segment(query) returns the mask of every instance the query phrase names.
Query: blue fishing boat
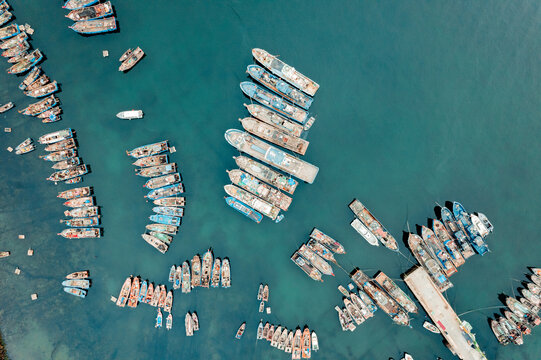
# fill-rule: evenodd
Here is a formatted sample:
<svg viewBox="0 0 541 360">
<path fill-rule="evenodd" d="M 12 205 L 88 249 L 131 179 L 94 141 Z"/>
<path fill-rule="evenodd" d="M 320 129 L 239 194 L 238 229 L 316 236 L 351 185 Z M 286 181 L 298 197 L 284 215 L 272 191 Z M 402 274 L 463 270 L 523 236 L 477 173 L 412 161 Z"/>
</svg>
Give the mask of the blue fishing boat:
<svg viewBox="0 0 541 360">
<path fill-rule="evenodd" d="M 240 86 L 243 92 L 252 99 L 268 107 L 282 115 L 287 117 L 304 125 L 308 122 L 309 118 L 308 112 L 302 109 L 297 107 L 275 94 L 270 92 L 263 88 L 251 82 L 241 82 Z"/>
<path fill-rule="evenodd" d="M 263 217 L 260 213 L 256 211 L 247 205 L 236 199 L 232 197 L 226 197 L 225 200 L 227 204 L 228 205 L 238 211 L 244 215 L 257 223 L 260 223 Z"/>
<path fill-rule="evenodd" d="M 69 280 L 65 280 L 62 282 L 62 286 L 67 287 L 84 289 L 88 289 L 90 286 L 90 280 L 86 279 L 67 279 Z"/>
<path fill-rule="evenodd" d="M 173 216 L 177 216 L 182 217 L 184 212 L 184 208 L 178 207 L 157 206 L 153 208 L 153 211 L 158 214 Z"/>
<path fill-rule="evenodd" d="M 10 8 L 10 5 L 5 1 L 7 0 L 1 0 L 0 3 L 0 14 L 1 14 L 5 11 Z"/>
<path fill-rule="evenodd" d="M 486 254 L 489 250 L 488 246 L 479 234 L 476 228 L 473 227 L 469 215 L 465 209 L 460 203 L 455 201 L 453 204 L 453 214 L 455 217 L 466 231 L 466 232 L 469 237 L 470 242 L 476 252 L 482 255 Z"/>
<path fill-rule="evenodd" d="M 150 199 L 155 200 L 172 196 L 175 196 L 176 194 L 183 193 L 184 191 L 183 185 L 180 183 L 179 183 L 167 186 L 150 191 L 145 197 Z"/>
<path fill-rule="evenodd" d="M 152 221 L 160 224 L 169 225 L 179 226 L 181 221 L 179 217 L 172 216 L 166 215 L 155 214 L 150 216 L 149 219 Z"/>
<path fill-rule="evenodd" d="M 106 18 L 91 20 L 79 21 L 68 27 L 69 28 L 81 34 L 88 35 L 98 34 L 107 32 L 116 31 L 117 27 L 115 16 Z"/>
<path fill-rule="evenodd" d="M 162 314 L 160 309 L 158 307 L 158 311 L 156 319 L 156 323 L 155 327 L 157 328 L 161 328 L 162 326 Z"/>
<path fill-rule="evenodd" d="M 269 89 L 284 97 L 291 102 L 307 110 L 308 110 L 312 103 L 313 99 L 309 96 L 283 80 L 280 78 L 272 74 L 260 66 L 256 65 L 249 65 L 246 72 L 254 79 Z"/>
<path fill-rule="evenodd" d="M 7 11 L 4 11 L 2 14 L 0 10 L 0 26 L 1 26 L 8 22 L 12 19 L 13 16 L 11 12 Z"/>
<path fill-rule="evenodd" d="M 65 9 L 70 10 L 74 10 L 83 8 L 94 4 L 98 2 L 98 0 L 67 0 L 63 6 L 61 6 Z"/>
<path fill-rule="evenodd" d="M 37 49 L 31 53 L 26 56 L 20 61 L 15 64 L 6 71 L 11 74 L 19 74 L 23 73 L 27 71 L 42 60 L 44 55 Z"/>
<path fill-rule="evenodd" d="M 447 231 L 450 234 L 456 239 L 460 249 L 460 251 L 464 257 L 466 259 L 476 254 L 475 253 L 466 236 L 462 230 L 458 225 L 452 213 L 449 209 L 445 207 L 441 207 L 441 220 L 444 224 Z"/>
<path fill-rule="evenodd" d="M 139 298 L 139 302 L 142 303 L 146 296 L 148 288 L 148 282 L 145 280 L 143 280 L 140 287 Z"/>
<path fill-rule="evenodd" d="M 16 24 L 12 24 L 5 27 L 1 28 L 0 29 L 0 40 L 3 40 L 8 39 L 20 33 L 20 30 L 18 25 Z"/>
<path fill-rule="evenodd" d="M 69 287 L 64 287 L 64 291 L 68 293 L 69 294 L 83 298 L 85 298 L 87 293 L 87 291 L 81 289 Z"/>
</svg>

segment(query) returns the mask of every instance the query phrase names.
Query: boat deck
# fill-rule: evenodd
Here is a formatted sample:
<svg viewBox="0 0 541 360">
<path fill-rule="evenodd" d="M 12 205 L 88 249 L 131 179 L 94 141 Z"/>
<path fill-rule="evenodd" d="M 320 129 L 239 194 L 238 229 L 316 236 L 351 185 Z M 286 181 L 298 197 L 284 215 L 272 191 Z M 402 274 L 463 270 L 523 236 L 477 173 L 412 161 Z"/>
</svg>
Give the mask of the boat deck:
<svg viewBox="0 0 541 360">
<path fill-rule="evenodd" d="M 486 360 L 486 358 L 479 348 L 471 347 L 467 339 L 471 341 L 470 336 L 465 332 L 461 321 L 443 295 L 431 280 L 429 275 L 424 268 L 418 267 L 413 270 L 408 271 L 404 278 L 407 285 L 411 290 L 439 330 L 447 342 L 450 349 L 455 352 L 460 359 L 477 360 Z M 473 346 L 477 345 L 474 342 Z"/>
</svg>

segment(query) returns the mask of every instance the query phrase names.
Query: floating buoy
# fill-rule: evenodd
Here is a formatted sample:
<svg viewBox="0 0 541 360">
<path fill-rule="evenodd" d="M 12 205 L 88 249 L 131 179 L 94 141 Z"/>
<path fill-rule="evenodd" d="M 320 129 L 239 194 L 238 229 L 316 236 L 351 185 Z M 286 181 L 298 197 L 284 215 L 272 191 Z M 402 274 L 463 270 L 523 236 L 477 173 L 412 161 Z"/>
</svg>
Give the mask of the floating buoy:
<svg viewBox="0 0 541 360">
<path fill-rule="evenodd" d="M 25 235 L 21 234 L 19 236 L 18 234 L 18 239 L 25 239 Z"/>
<path fill-rule="evenodd" d="M 17 267 L 14 272 L 17 276 L 18 275 L 21 273 L 21 270 Z"/>
<path fill-rule="evenodd" d="M 38 296 L 35 292 L 34 294 L 31 294 L 31 299 L 33 300 L 37 300 Z"/>
<path fill-rule="evenodd" d="M 8 147 L 7 150 L 8 152 L 12 152 L 13 150 L 13 148 L 12 147 Z"/>
<path fill-rule="evenodd" d="M 109 56 L 109 54 L 108 50 L 104 50 L 103 49 L 102 54 L 104 58 Z"/>
<path fill-rule="evenodd" d="M 4 128 L 4 130 L 6 133 L 10 133 L 12 129 L 10 128 Z"/>
<path fill-rule="evenodd" d="M 29 256 L 33 256 L 34 252 L 34 250 L 30 248 L 29 248 L 27 252 L 28 257 Z"/>
</svg>

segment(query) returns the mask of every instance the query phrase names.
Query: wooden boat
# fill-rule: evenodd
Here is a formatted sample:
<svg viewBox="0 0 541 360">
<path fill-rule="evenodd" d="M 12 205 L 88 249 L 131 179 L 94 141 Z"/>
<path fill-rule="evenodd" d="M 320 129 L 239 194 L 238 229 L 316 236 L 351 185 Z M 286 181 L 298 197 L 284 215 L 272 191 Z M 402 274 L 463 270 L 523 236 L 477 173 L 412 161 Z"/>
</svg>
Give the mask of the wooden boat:
<svg viewBox="0 0 541 360">
<path fill-rule="evenodd" d="M 160 232 L 152 231 L 150 233 L 151 237 L 152 236 L 164 243 L 168 245 L 170 245 L 172 241 L 173 237 L 169 235 Z"/>
<path fill-rule="evenodd" d="M 12 24 L 5 27 L 1 28 L 0 29 L 0 40 L 5 40 L 15 36 L 16 35 L 20 33 L 20 30 L 18 25 L 16 24 Z"/>
<path fill-rule="evenodd" d="M 530 268 L 530 269 L 534 275 L 539 276 L 541 276 L 541 268 Z"/>
<path fill-rule="evenodd" d="M 32 104 L 18 112 L 22 114 L 30 116 L 36 116 L 42 113 L 56 105 L 60 101 L 54 95 L 50 95 L 50 96 L 37 102 Z M 43 144 L 50 143 L 47 142 Z M 58 141 L 62 139 L 56 140 Z M 55 141 L 50 141 L 53 142 Z M 39 142 L 42 143 L 44 142 Z"/>
<path fill-rule="evenodd" d="M 188 312 L 185 317 L 185 326 L 186 336 L 193 336 L 194 329 L 193 328 L 193 319 L 190 313 Z"/>
<path fill-rule="evenodd" d="M 298 123 L 288 119 L 277 113 L 261 105 L 257 104 L 252 104 L 248 105 L 244 104 L 244 105 L 252 116 L 287 133 L 296 137 L 300 137 L 303 131 L 303 126 Z"/>
<path fill-rule="evenodd" d="M 138 147 L 130 151 L 126 151 L 127 155 L 133 157 L 137 159 L 144 157 L 160 154 L 168 150 L 169 151 L 168 140 L 163 141 Z"/>
<path fill-rule="evenodd" d="M 155 213 L 163 215 L 174 216 L 182 217 L 184 214 L 184 208 L 178 207 L 167 207 L 157 206 L 152 209 Z"/>
<path fill-rule="evenodd" d="M 271 344 L 269 344 L 273 347 L 277 347 L 279 339 L 281 335 L 282 331 L 282 327 L 280 326 L 278 326 L 275 331 L 271 340 Z"/>
<path fill-rule="evenodd" d="M 297 251 L 303 258 L 307 260 L 323 274 L 327 275 L 334 276 L 333 269 L 332 271 L 332 266 L 328 263 L 322 258 L 304 244 L 303 243 Z"/>
<path fill-rule="evenodd" d="M 169 330 L 172 328 L 173 320 L 173 318 L 171 313 L 169 313 L 166 320 L 166 329 Z"/>
<path fill-rule="evenodd" d="M 161 285 L 159 298 L 158 305 L 159 308 L 164 308 L 167 298 L 167 291 L 165 285 Z"/>
<path fill-rule="evenodd" d="M 62 109 L 58 106 L 56 106 L 36 116 L 39 118 L 43 119 L 47 119 L 51 117 L 52 116 L 57 116 L 61 114 L 62 113 Z"/>
<path fill-rule="evenodd" d="M 142 238 L 149 244 L 152 246 L 157 250 L 163 254 L 165 254 L 166 253 L 168 249 L 168 245 L 164 243 L 155 237 L 148 234 L 141 234 Z"/>
<path fill-rule="evenodd" d="M 264 328 L 262 320 L 260 320 L 257 331 L 256 340 L 261 340 L 263 335 L 263 330 Z"/>
<path fill-rule="evenodd" d="M 64 213 L 65 216 L 78 217 L 86 217 L 95 216 L 99 214 L 99 210 L 98 206 L 93 206 L 91 207 L 87 207 L 75 208 L 70 210 L 66 210 Z"/>
<path fill-rule="evenodd" d="M 182 286 L 181 284 L 182 293 L 189 293 L 191 292 L 190 271 L 190 266 L 188 262 L 189 261 L 184 261 L 182 265 Z"/>
<path fill-rule="evenodd" d="M 302 338 L 301 329 L 297 328 L 294 335 L 293 339 L 292 354 L 292 359 L 295 360 L 299 360 L 301 359 L 302 351 Z"/>
<path fill-rule="evenodd" d="M 14 46 L 7 49 L 2 52 L 1 56 L 10 58 L 11 57 L 17 56 L 26 51 L 30 48 L 30 47 L 29 43 L 25 40 L 23 41 L 18 43 Z"/>
<path fill-rule="evenodd" d="M 167 186 L 175 184 L 180 182 L 181 178 L 180 174 L 178 173 L 174 173 L 172 174 L 166 175 L 153 178 L 149 179 L 143 186 L 148 189 L 156 189 Z"/>
<path fill-rule="evenodd" d="M 83 270 L 85 271 L 80 271 L 71 273 L 65 276 L 67 277 L 64 278 L 69 279 L 84 279 L 89 277 L 89 271 L 87 270 Z"/>
<path fill-rule="evenodd" d="M 155 166 L 135 169 L 135 171 L 136 175 L 144 177 L 155 177 L 159 176 L 173 173 L 177 171 L 177 167 L 175 162 L 170 164 L 166 164 Z"/>
<path fill-rule="evenodd" d="M 287 339 L 285 345 L 285 350 L 284 348 L 285 353 L 290 353 L 292 352 L 293 338 L 294 332 L 292 331 L 288 331 Z"/>
<path fill-rule="evenodd" d="M 0 11 L 0 26 L 2 26 L 8 22 L 12 19 L 13 15 L 12 13 L 8 11 L 3 11 L 5 12 Z"/>
<path fill-rule="evenodd" d="M 385 247 L 393 251 L 397 251 L 399 250 L 397 241 L 392 235 L 359 200 L 355 199 L 348 205 L 350 209 L 354 214 L 378 239 Z"/>
<path fill-rule="evenodd" d="M 362 316 L 366 319 L 368 319 L 374 316 L 374 314 L 368 305 L 362 301 L 362 299 L 354 293 L 349 294 L 348 292 L 349 298 L 350 298 L 353 305 L 361 312 Z"/>
<path fill-rule="evenodd" d="M 26 93 L 32 91 L 41 87 L 49 83 L 50 82 L 50 78 L 46 75 L 44 74 L 27 86 L 26 91 L 24 91 L 25 95 Z"/>
<path fill-rule="evenodd" d="M 130 48 L 126 50 L 119 59 L 120 62 L 123 62 L 125 60 L 132 54 L 133 50 Z"/>
<path fill-rule="evenodd" d="M 57 171 L 47 178 L 47 180 L 56 182 L 59 181 L 65 181 L 85 174 L 88 173 L 88 169 L 86 165 L 82 164 L 83 165 L 78 165 L 74 167 L 64 170 Z"/>
<path fill-rule="evenodd" d="M 8 69 L 6 71 L 10 74 L 21 74 L 27 71 L 43 59 L 43 55 L 38 48 L 24 57 Z"/>
<path fill-rule="evenodd" d="M 147 226 L 146 224 L 146 229 L 151 231 L 155 231 L 168 234 L 175 235 L 178 231 L 178 227 L 173 225 L 159 224 L 148 224 Z"/>
<path fill-rule="evenodd" d="M 87 187 L 83 187 L 75 188 L 63 191 L 58 193 L 57 197 L 60 198 L 68 200 L 71 199 L 86 196 L 88 196 L 92 194 L 92 188 L 88 186 Z"/>
<path fill-rule="evenodd" d="M 533 283 L 527 283 L 527 287 L 529 291 L 533 294 L 537 296 L 541 295 L 541 288 L 540 286 Z"/>
<path fill-rule="evenodd" d="M 245 330 L 246 324 L 247 323 L 243 322 L 237 331 L 235 337 L 237 339 L 241 339 L 242 336 Z"/>
<path fill-rule="evenodd" d="M 531 334 L 532 327 L 528 322 L 527 320 L 523 318 L 518 316 L 514 313 L 508 310 L 504 310 L 504 312 L 503 312 L 505 316 L 509 321 L 513 322 L 522 333 L 522 334 L 527 335 Z"/>
<path fill-rule="evenodd" d="M 265 308 L 265 302 L 263 301 L 261 301 L 259 307 L 258 311 L 260 312 L 258 313 L 263 313 L 263 312 Z"/>
<path fill-rule="evenodd" d="M 220 286 L 221 265 L 221 259 L 217 257 L 214 261 L 212 268 L 211 277 L 211 281 L 210 286 L 215 288 Z"/>
<path fill-rule="evenodd" d="M 407 311 L 411 313 L 418 313 L 418 308 L 408 295 L 390 278 L 386 274 L 379 270 L 374 279 L 395 301 Z"/>
<path fill-rule="evenodd" d="M 37 98 L 39 98 L 50 95 L 58 91 L 59 89 L 58 85 L 56 81 L 52 82 L 38 88 L 32 90 L 28 90 L 24 92 L 24 94 L 30 97 Z"/>
<path fill-rule="evenodd" d="M 69 28 L 80 34 L 90 35 L 108 32 L 115 31 L 117 28 L 116 20 L 114 16 L 111 17 L 99 19 L 80 21 L 75 22 L 73 25 L 69 26 Z"/>
<path fill-rule="evenodd" d="M 7 62 L 11 64 L 15 64 L 20 62 L 29 55 L 28 51 L 22 51 L 13 56 L 9 58 L 8 58 Z"/>
<path fill-rule="evenodd" d="M 2 258 L 10 256 L 10 251 L 0 251 L 0 258 Z"/>
<path fill-rule="evenodd" d="M 42 123 L 51 123 L 59 121 L 62 119 L 61 116 L 56 115 L 52 114 L 46 118 L 42 119 Z"/>
<path fill-rule="evenodd" d="M 180 217 L 171 216 L 167 215 L 154 214 L 154 215 L 149 216 L 149 219 L 154 222 L 162 224 L 178 226 L 180 225 L 181 219 Z"/>
<path fill-rule="evenodd" d="M 453 265 L 457 268 L 465 263 L 465 260 L 458 247 L 451 235 L 447 231 L 444 224 L 439 220 L 433 218 L 433 225 L 432 227 L 436 236 L 439 241 L 445 248 L 449 254 Z"/>
<path fill-rule="evenodd" d="M 317 269 L 305 259 L 302 257 L 300 255 L 296 250 L 295 253 L 291 256 L 291 260 L 300 268 L 311 278 L 316 281 L 323 281 L 321 272 Z"/>
<path fill-rule="evenodd" d="M 510 340 L 505 333 L 501 325 L 497 320 L 491 319 L 490 320 L 490 325 L 493 332 L 499 343 L 505 346 L 509 344 Z"/>
<path fill-rule="evenodd" d="M 0 113 L 3 113 L 9 110 L 14 107 L 14 106 L 13 102 L 8 102 L 10 103 L 5 104 L 0 107 Z"/>
<path fill-rule="evenodd" d="M 72 287 L 84 289 L 88 289 L 90 286 L 90 281 L 87 279 L 69 279 L 62 282 L 62 286 L 68 287 Z"/>
<path fill-rule="evenodd" d="M 270 327 L 270 324 L 267 322 L 266 321 L 264 328 L 263 326 L 262 339 L 265 340 L 267 339 L 267 337 Z"/>
<path fill-rule="evenodd" d="M 152 297 L 152 298 L 149 303 L 150 306 L 157 307 L 160 296 L 161 289 L 161 285 L 157 285 L 155 286 L 154 287 L 154 291 Z"/>
<path fill-rule="evenodd" d="M 165 299 L 163 309 L 164 307 L 164 311 L 171 313 L 172 306 L 173 302 L 173 291 L 171 290 L 169 290 Z"/>
<path fill-rule="evenodd" d="M 158 199 L 153 201 L 154 204 L 160 206 L 170 206 L 168 207 L 175 206 L 185 206 L 185 198 L 183 197 L 167 197 L 169 198 L 164 198 Z"/>
<path fill-rule="evenodd" d="M 263 285 L 264 284 L 260 283 L 257 296 L 257 300 L 260 301 L 262 300 L 263 286 Z"/>
<path fill-rule="evenodd" d="M 223 288 L 227 288 L 231 287 L 230 262 L 229 264 L 229 258 L 224 258 L 222 262 L 221 271 L 221 287 Z"/>
<path fill-rule="evenodd" d="M 227 205 L 239 212 L 253 221 L 257 223 L 261 222 L 263 218 L 263 215 L 241 201 L 233 197 L 229 196 L 230 197 L 224 197 Z"/>
<path fill-rule="evenodd" d="M 530 278 L 532 282 L 539 286 L 541 286 L 541 275 L 532 274 L 531 276 L 530 274 Z"/>
<path fill-rule="evenodd" d="M 177 266 L 175 269 L 175 271 L 173 279 L 173 289 L 176 290 L 180 289 L 181 285 L 182 277 L 182 268 L 181 266 Z"/>
<path fill-rule="evenodd" d="M 439 329 L 433 324 L 427 321 L 424 321 L 423 323 L 423 327 L 429 331 L 433 333 L 438 334 L 440 333 Z"/>
<path fill-rule="evenodd" d="M 74 184 L 78 183 L 82 181 L 82 177 L 80 176 L 76 177 L 75 177 L 68 180 L 64 181 L 65 184 Z"/>
<path fill-rule="evenodd" d="M 268 302 L 270 292 L 269 291 L 269 287 L 266 283 L 263 289 L 262 296 L 262 301 Z"/>
<path fill-rule="evenodd" d="M 78 207 L 89 206 L 93 206 L 94 204 L 94 199 L 91 195 L 87 197 L 80 197 L 68 200 L 69 201 L 64 202 L 65 206 L 74 208 Z"/>
<path fill-rule="evenodd" d="M 305 155 L 310 142 L 294 136 L 280 130 L 273 126 L 254 118 L 247 117 L 242 119 L 239 119 L 244 129 L 250 133 L 270 142 L 274 144 L 301 155 Z"/>
<path fill-rule="evenodd" d="M 125 307 L 126 303 L 128 300 L 130 294 L 132 283 L 132 278 L 131 276 L 127 278 L 126 279 L 122 287 L 116 302 L 116 305 L 120 307 Z"/>
<path fill-rule="evenodd" d="M 145 197 L 146 198 L 150 199 L 155 200 L 180 194 L 184 192 L 184 189 L 182 183 L 178 183 L 178 184 L 169 185 L 162 188 L 155 189 L 149 192 Z"/>
<path fill-rule="evenodd" d="M 65 160 L 77 156 L 77 150 L 75 149 L 70 149 L 66 150 L 63 150 L 55 152 L 46 155 L 42 155 L 39 157 L 43 159 L 46 161 L 50 161 L 55 162 Z M 83 165 L 79 165 L 79 166 L 83 166 L 84 164 Z"/>
<path fill-rule="evenodd" d="M 158 308 L 156 320 L 155 328 L 161 328 L 162 326 L 162 321 L 163 317 L 160 309 Z"/>
<path fill-rule="evenodd" d="M 61 6 L 65 9 L 70 10 L 74 10 L 83 8 L 91 5 L 99 1 L 97 0 L 67 0 L 63 6 Z"/>
<path fill-rule="evenodd" d="M 359 309 L 352 303 L 350 299 L 344 297 L 343 301 L 346 309 L 349 314 L 357 325 L 361 324 L 366 320 Z"/>
<path fill-rule="evenodd" d="M 99 220 L 99 216 L 93 216 L 95 217 L 76 218 L 65 220 L 61 219 L 59 223 L 64 223 L 68 226 L 73 227 L 89 227 L 98 226 L 100 222 Z"/>
<path fill-rule="evenodd" d="M 311 356 L 311 333 L 307 325 L 304 329 L 302 339 L 302 356 L 303 360 L 304 358 L 309 359 Z"/>
<path fill-rule="evenodd" d="M 299 182 L 289 177 L 278 172 L 269 167 L 249 158 L 245 156 L 239 156 L 234 158 L 236 163 L 241 169 L 254 176 L 279 189 L 288 192 L 289 194 L 293 194 Z"/>
<path fill-rule="evenodd" d="M 213 257 L 211 249 L 208 249 L 205 253 L 203 257 L 202 265 L 201 270 L 201 286 L 205 288 L 209 288 L 211 273 L 212 265 L 213 261 Z"/>
<path fill-rule="evenodd" d="M 225 192 L 230 196 L 240 201 L 254 209 L 256 211 L 272 219 L 275 221 L 281 209 L 260 198 L 250 193 L 249 192 L 234 185 L 225 185 L 224 188 Z"/>
<path fill-rule="evenodd" d="M 453 264 L 450 256 L 436 237 L 433 231 L 426 226 L 422 226 L 421 229 L 422 237 L 425 243 L 426 247 L 430 254 L 434 259 L 438 260 L 447 277 L 451 276 L 457 272 L 456 268 Z"/>
<path fill-rule="evenodd" d="M 198 331 L 199 329 L 199 324 L 198 317 L 195 311 L 191 314 L 192 318 L 193 328 L 194 331 Z"/>
<path fill-rule="evenodd" d="M 66 229 L 62 231 L 63 232 L 57 234 L 69 239 L 82 238 L 97 238 L 101 237 L 101 229 L 99 228 L 69 228 L 71 229 Z"/>
<path fill-rule="evenodd" d="M 87 291 L 82 289 L 69 287 L 63 287 L 64 291 L 72 295 L 84 298 L 86 297 Z"/>
<path fill-rule="evenodd" d="M 110 1 L 108 1 L 103 3 L 99 3 L 93 6 L 85 7 L 76 9 L 69 12 L 65 17 L 66 17 L 74 21 L 80 21 L 98 19 L 108 16 L 113 14 L 113 9 Z"/>
<path fill-rule="evenodd" d="M 24 90 L 40 76 L 41 71 L 41 67 L 34 67 L 26 76 L 22 82 L 18 86 L 20 90 Z M 26 37 L 26 33 L 24 33 L 25 35 Z"/>
<path fill-rule="evenodd" d="M 35 146 L 34 144 L 30 144 L 25 146 L 24 146 L 18 149 L 17 149 L 15 153 L 18 155 L 24 154 L 32 151 L 35 150 Z"/>
<path fill-rule="evenodd" d="M 311 233 L 310 236 L 311 238 L 316 240 L 327 247 L 328 248 L 335 253 L 340 254 L 345 254 L 346 252 L 344 248 L 340 243 L 316 228 L 314 228 Z"/>
<path fill-rule="evenodd" d="M 30 138 L 28 138 L 26 139 L 14 148 L 16 149 L 14 150 L 17 150 L 21 148 L 29 145 L 32 144 L 33 140 Z"/>
<path fill-rule="evenodd" d="M 504 317 L 500 317 L 499 319 L 499 323 L 502 329 L 508 338 L 509 339 L 516 345 L 522 345 L 523 343 L 523 338 L 522 333 L 515 325 L 515 324 Z"/>
<path fill-rule="evenodd" d="M 58 142 L 49 145 L 45 147 L 45 151 L 51 152 L 71 149 L 76 147 L 75 139 L 71 138 L 67 138 L 69 139 L 62 140 Z"/>
<path fill-rule="evenodd" d="M 124 72 L 129 70 L 135 66 L 144 56 L 145 54 L 143 50 L 139 47 L 137 47 L 122 63 L 119 68 L 119 72 L 120 71 Z"/>
<path fill-rule="evenodd" d="M 174 280 L 174 278 L 176 270 L 176 266 L 174 265 L 172 265 L 170 269 L 169 276 L 168 275 L 168 280 L 169 282 L 173 282 Z"/>
<path fill-rule="evenodd" d="M 76 157 L 72 157 L 65 160 L 60 161 L 53 164 L 52 168 L 56 170 L 64 170 L 78 165 L 82 163 L 81 162 L 80 158 Z"/>
<path fill-rule="evenodd" d="M 146 167 L 159 165 L 166 164 L 169 162 L 167 154 L 158 154 L 160 155 L 156 155 L 140 158 L 131 164 L 141 167 Z"/>
<path fill-rule="evenodd" d="M 274 325 L 271 324 L 271 325 L 268 331 L 267 335 L 266 340 L 270 342 L 272 339 L 275 332 L 275 328 Z"/>
<path fill-rule="evenodd" d="M 20 33 L 0 43 L 0 49 L 4 49 L 2 50 L 8 49 L 27 39 L 28 37 L 26 33 L 27 32 L 20 32 Z"/>
<path fill-rule="evenodd" d="M 193 288 L 199 286 L 201 286 L 201 263 L 199 255 L 195 254 L 191 261 L 191 287 Z"/>
<path fill-rule="evenodd" d="M 149 304 L 150 304 L 151 301 L 153 297 L 154 293 L 154 284 L 151 282 L 150 281 L 147 289 L 147 293 L 144 300 L 144 303 Z"/>
</svg>

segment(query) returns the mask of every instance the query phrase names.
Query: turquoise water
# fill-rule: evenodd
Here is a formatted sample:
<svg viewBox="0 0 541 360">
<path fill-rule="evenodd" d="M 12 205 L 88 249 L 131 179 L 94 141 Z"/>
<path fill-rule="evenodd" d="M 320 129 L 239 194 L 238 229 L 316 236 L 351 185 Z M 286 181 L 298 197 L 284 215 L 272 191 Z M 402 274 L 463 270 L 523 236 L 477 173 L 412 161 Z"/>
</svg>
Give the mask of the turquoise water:
<svg viewBox="0 0 541 360">
<path fill-rule="evenodd" d="M 348 252 L 337 260 L 348 271 L 357 265 L 371 274 L 380 268 L 395 279 L 411 265 L 404 257 L 366 244 L 349 226 L 352 215 L 346 205 L 355 196 L 365 203 L 399 240 L 402 231 L 433 216 L 434 203 L 457 199 L 469 210 L 485 212 L 495 225 L 495 233 L 489 237 L 490 255 L 472 258 L 452 279 L 455 287 L 446 293 L 457 313 L 499 305 L 498 294 L 515 292 L 529 266 L 540 265 L 537 213 L 541 212 L 539 122 L 541 8 L 536 1 L 476 3 L 466 2 L 377 2 L 273 1 L 114 1 L 120 33 L 84 38 L 71 31 L 60 1 L 43 2 L 11 0 L 18 23 L 29 23 L 36 30 L 31 43 L 45 52 L 44 71 L 62 84 L 63 121 L 48 126 L 13 111 L 0 115 L 0 122 L 14 131 L 0 135 L 0 149 L 66 126 L 76 129 L 82 158 L 93 168 L 83 184 L 94 186 L 97 202 L 102 208 L 104 236 L 98 240 L 69 241 L 54 235 L 63 228 L 58 222 L 65 210 L 55 193 L 68 187 L 45 182 L 51 166 L 37 158 L 43 149 L 22 157 L 0 151 L 0 212 L 1 248 L 13 254 L 0 262 L 0 327 L 12 359 L 145 359 L 156 358 L 209 359 L 284 359 L 288 356 L 254 339 L 259 318 L 292 328 L 306 324 L 318 332 L 321 349 L 314 359 L 386 359 L 406 350 L 417 359 L 452 358 L 439 337 L 420 328 L 424 315 L 417 316 L 412 329 L 397 327 L 382 312 L 352 333 L 341 333 L 334 308 L 342 299 L 335 286 L 347 283 L 346 273 L 335 267 L 336 277 L 315 284 L 288 260 L 315 225 L 343 243 Z M 307 138 L 312 142 L 304 159 L 321 167 L 314 185 L 300 185 L 285 219 L 278 225 L 268 221 L 256 225 L 225 206 L 221 187 L 228 181 L 225 169 L 233 168 L 236 151 L 223 140 L 224 130 L 240 126 L 236 118 L 247 116 L 238 82 L 245 80 L 252 47 L 260 47 L 280 56 L 322 85 L 310 110 L 318 117 Z M 171 156 L 181 167 L 188 203 L 181 231 L 168 254 L 162 256 L 139 238 L 151 210 L 125 149 L 167 138 L 178 150 Z M 117 308 L 108 298 L 117 294 L 126 276 L 133 274 L 165 284 L 170 265 L 204 252 L 210 246 L 216 256 L 231 258 L 233 287 L 229 289 L 198 289 L 188 295 L 175 294 L 173 331 L 154 329 L 155 310 L 143 305 L 134 310 Z M 536 329 L 522 347 L 499 347 L 486 321 L 496 308 L 465 314 L 489 359 L 538 359 L 541 347 L 541 330 Z M 66 295 L 59 285 L 65 274 L 89 268 L 94 282 L 85 300 Z M 19 110 L 31 102 L 16 88 L 21 79 L 0 72 L 0 103 L 14 101 Z M 126 48 L 140 45 L 148 55 L 128 75 L 117 72 L 117 59 Z M 260 315 L 255 297 L 259 282 L 270 283 L 272 315 Z M 201 329 L 192 339 L 184 336 L 183 315 L 194 310 L 199 314 Z M 139 108 L 145 112 L 144 120 L 125 122 L 113 117 L 119 110 Z M 245 320 L 248 328 L 241 342 L 232 339 L 237 328 Z M 33 258 L 25 255 L 29 246 L 36 250 Z M 101 58 L 102 49 L 109 49 L 110 58 Z M 38 293 L 39 301 L 31 302 L 30 293 Z M 12 273 L 17 265 L 23 271 L 19 277 Z"/>
</svg>

